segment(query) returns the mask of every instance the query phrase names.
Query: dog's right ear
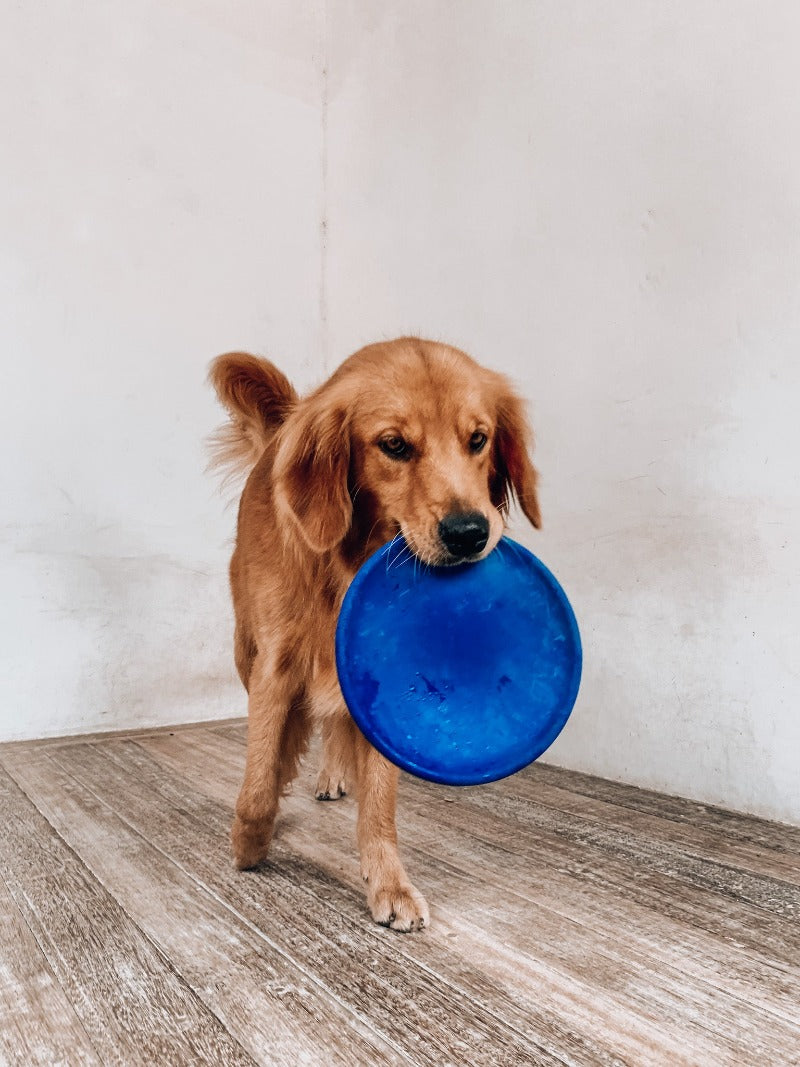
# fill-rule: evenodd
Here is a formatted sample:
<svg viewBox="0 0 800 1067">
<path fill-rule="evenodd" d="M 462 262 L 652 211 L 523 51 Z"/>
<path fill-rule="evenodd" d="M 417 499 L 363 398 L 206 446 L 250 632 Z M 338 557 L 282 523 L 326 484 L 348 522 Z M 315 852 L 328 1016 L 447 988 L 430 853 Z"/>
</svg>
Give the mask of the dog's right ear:
<svg viewBox="0 0 800 1067">
<path fill-rule="evenodd" d="M 229 415 L 229 422 L 214 432 L 208 440 L 211 456 L 210 467 L 227 471 L 226 482 L 246 473 L 258 462 L 265 449 L 298 401 L 296 392 L 284 374 L 271 362 L 243 352 L 230 352 L 215 359 L 209 369 L 209 380 Z"/>
<path fill-rule="evenodd" d="M 350 527 L 352 518 L 352 505 L 348 485 L 350 454 L 350 433 L 346 411 L 321 397 L 313 396 L 300 404 L 281 430 L 274 469 L 275 498 L 277 506 L 298 529 L 308 546 L 317 553 L 329 551 L 342 541 Z"/>
</svg>

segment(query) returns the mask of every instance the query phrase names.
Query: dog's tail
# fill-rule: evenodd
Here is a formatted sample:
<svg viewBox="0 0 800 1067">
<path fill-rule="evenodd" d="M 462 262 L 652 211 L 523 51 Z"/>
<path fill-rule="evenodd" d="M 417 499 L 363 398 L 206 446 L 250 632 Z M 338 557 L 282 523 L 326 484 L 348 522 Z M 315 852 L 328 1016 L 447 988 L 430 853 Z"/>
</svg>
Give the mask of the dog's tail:
<svg viewBox="0 0 800 1067">
<path fill-rule="evenodd" d="M 245 475 L 256 464 L 270 441 L 298 401 L 297 393 L 284 374 L 270 362 L 247 353 L 235 352 L 219 356 L 211 363 L 208 378 L 229 415 L 229 422 L 212 434 L 208 442 L 211 455 L 209 467 L 224 470 L 226 481 Z"/>
</svg>

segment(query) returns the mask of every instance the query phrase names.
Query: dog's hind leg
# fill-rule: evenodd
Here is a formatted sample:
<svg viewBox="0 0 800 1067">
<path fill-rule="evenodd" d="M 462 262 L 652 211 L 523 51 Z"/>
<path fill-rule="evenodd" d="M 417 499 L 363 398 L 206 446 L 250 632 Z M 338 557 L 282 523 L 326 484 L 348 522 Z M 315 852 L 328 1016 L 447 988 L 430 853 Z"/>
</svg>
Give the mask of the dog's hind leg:
<svg viewBox="0 0 800 1067">
<path fill-rule="evenodd" d="M 279 800 L 294 775 L 308 735 L 308 719 L 301 693 L 291 671 L 279 669 L 259 654 L 253 664 L 249 680 L 248 730 L 245 776 L 236 804 L 232 840 L 235 864 L 240 869 L 252 868 L 265 858 L 271 841 Z"/>
<path fill-rule="evenodd" d="M 281 796 L 290 793 L 291 785 L 299 770 L 300 763 L 307 750 L 310 736 L 312 723 L 307 704 L 305 694 L 300 694 L 292 702 L 285 724 L 280 746 L 281 760 L 279 774 L 279 785 Z"/>
<path fill-rule="evenodd" d="M 237 621 L 235 629 L 234 644 L 234 658 L 238 673 L 245 690 L 249 689 L 250 676 L 257 653 L 257 647 L 251 633 L 244 625 Z"/>
<path fill-rule="evenodd" d="M 341 712 L 329 716 L 323 720 L 321 732 L 323 745 L 322 760 L 315 788 L 316 799 L 322 801 L 336 800 L 346 795 L 348 779 L 353 775 L 354 725 L 349 715 Z"/>
</svg>

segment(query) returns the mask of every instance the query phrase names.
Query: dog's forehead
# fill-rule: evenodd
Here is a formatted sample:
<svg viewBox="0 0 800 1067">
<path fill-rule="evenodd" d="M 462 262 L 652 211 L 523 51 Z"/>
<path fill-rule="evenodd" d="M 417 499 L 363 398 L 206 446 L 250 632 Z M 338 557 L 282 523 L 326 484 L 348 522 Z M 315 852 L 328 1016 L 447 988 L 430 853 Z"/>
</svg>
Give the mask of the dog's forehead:
<svg viewBox="0 0 800 1067">
<path fill-rule="evenodd" d="M 491 420 L 490 402 L 484 391 L 473 383 L 455 380 L 441 385 L 431 380 L 421 383 L 409 383 L 395 382 L 390 389 L 384 385 L 361 394 L 358 406 L 359 422 L 370 428 L 378 426 L 417 435 L 434 436 L 460 430 L 463 425 Z"/>
<path fill-rule="evenodd" d="M 458 361 L 439 362 L 431 360 L 407 362 L 400 366 L 389 363 L 380 368 L 375 368 L 368 386 L 360 390 L 358 407 L 367 418 L 394 419 L 428 425 L 456 425 L 465 419 L 486 418 L 491 416 L 493 394 L 486 377 L 475 364 Z"/>
</svg>

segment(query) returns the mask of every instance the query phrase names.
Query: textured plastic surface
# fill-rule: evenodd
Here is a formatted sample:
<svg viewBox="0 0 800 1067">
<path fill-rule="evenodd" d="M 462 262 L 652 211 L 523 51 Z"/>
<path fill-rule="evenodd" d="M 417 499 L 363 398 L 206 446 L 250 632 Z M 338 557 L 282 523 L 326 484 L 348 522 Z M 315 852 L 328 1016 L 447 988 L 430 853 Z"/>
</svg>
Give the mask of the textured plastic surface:
<svg viewBox="0 0 800 1067">
<path fill-rule="evenodd" d="M 336 655 L 339 680 L 347 706 L 366 738 L 393 763 L 417 776 L 443 784 L 466 785 L 490 782 L 511 775 L 541 755 L 560 733 L 573 707 L 580 683 L 582 655 L 578 625 L 564 591 L 549 570 L 524 547 L 504 537 L 494 551 L 481 562 L 446 568 L 422 568 L 396 541 L 379 549 L 358 572 L 345 597 L 337 626 Z"/>
</svg>

